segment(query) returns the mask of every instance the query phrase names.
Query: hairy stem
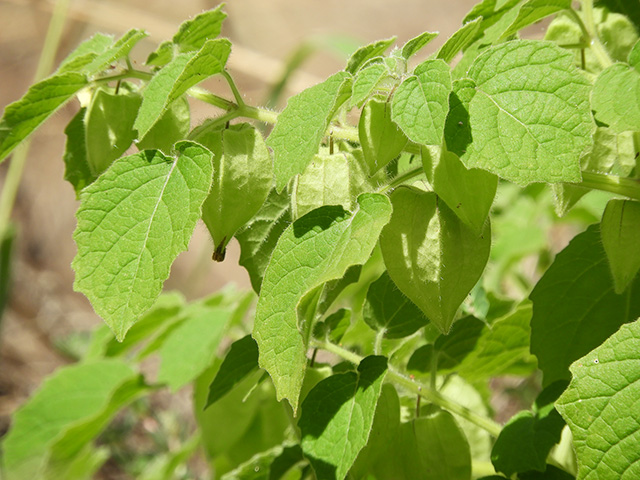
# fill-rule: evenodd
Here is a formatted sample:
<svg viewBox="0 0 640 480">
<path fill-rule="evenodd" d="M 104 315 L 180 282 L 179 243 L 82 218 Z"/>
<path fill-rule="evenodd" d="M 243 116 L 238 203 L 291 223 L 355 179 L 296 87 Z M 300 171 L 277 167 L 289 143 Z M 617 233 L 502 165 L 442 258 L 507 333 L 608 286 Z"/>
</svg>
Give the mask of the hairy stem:
<svg viewBox="0 0 640 480">
<path fill-rule="evenodd" d="M 591 50 L 603 68 L 606 68 L 613 64 L 612 60 L 601 41 L 598 34 L 593 15 L 593 0 L 581 0 L 582 10 L 584 17 L 584 24 L 581 18 L 572 10 L 568 10 L 573 13 L 573 15 L 588 40 Z"/>
<path fill-rule="evenodd" d="M 636 200 L 640 200 L 640 179 L 636 178 L 629 178 L 612 175 L 594 173 L 590 172 L 582 172 L 583 181 L 574 185 L 585 187 L 591 189 L 606 191 L 628 197 Z"/>
<path fill-rule="evenodd" d="M 498 423 L 487 417 L 479 414 L 463 406 L 448 398 L 429 386 L 421 384 L 397 371 L 390 366 L 387 373 L 387 378 L 396 384 L 413 393 L 473 423 L 486 431 L 496 438 L 500 433 L 502 428 Z M 352 363 L 358 364 L 362 361 L 363 357 L 332 343 L 324 341 L 314 341 L 312 346 L 331 352 Z"/>
</svg>

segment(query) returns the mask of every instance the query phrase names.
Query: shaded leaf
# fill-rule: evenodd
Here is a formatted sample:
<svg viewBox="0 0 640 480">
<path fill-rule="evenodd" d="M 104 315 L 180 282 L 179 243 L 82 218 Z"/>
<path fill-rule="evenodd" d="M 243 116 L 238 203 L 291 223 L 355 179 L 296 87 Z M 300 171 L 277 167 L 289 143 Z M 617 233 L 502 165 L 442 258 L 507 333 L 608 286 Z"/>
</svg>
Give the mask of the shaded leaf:
<svg viewBox="0 0 640 480">
<path fill-rule="evenodd" d="M 640 72 L 634 68 L 621 63 L 616 63 L 600 73 L 594 84 L 592 98 L 592 105 L 596 119 L 606 124 L 614 131 L 618 133 L 626 131 L 640 131 Z"/>
<path fill-rule="evenodd" d="M 365 160 L 369 168 L 369 173 L 373 174 L 398 157 L 406 145 L 408 140 L 402 131 L 392 120 L 391 106 L 388 102 L 375 99 L 371 99 L 365 105 L 362 111 L 359 122 L 359 137 Z"/>
<path fill-rule="evenodd" d="M 599 345 L 623 324 L 633 320 L 640 315 L 640 277 L 636 276 L 627 294 L 615 295 L 613 282 L 601 239 L 599 225 L 592 225 L 584 232 L 575 237 L 567 247 L 557 255 L 555 260 L 539 281 L 530 295 L 533 305 L 533 316 L 531 322 L 531 352 L 537 356 L 539 365 L 544 374 L 544 386 L 560 379 L 570 379 L 569 365 Z"/>
<path fill-rule="evenodd" d="M 187 98 L 183 95 L 170 104 L 158 120 L 144 136 L 136 142 L 137 150 L 157 149 L 168 155 L 173 154 L 173 147 L 176 142 L 185 138 L 189 132 L 191 115 L 189 104 Z"/>
<path fill-rule="evenodd" d="M 302 435 L 301 446 L 304 454 L 312 464 L 318 479 L 343 479 L 355 460 L 360 450 L 366 445 L 373 422 L 373 418 L 387 368 L 387 361 L 385 357 L 371 356 L 361 360 L 357 372 L 350 372 L 334 375 L 318 383 L 307 396 L 302 405 L 302 413 L 298 424 Z"/>
<path fill-rule="evenodd" d="M 603 215 L 600 227 L 602 242 L 614 280 L 616 294 L 622 294 L 640 270 L 640 203 L 636 201 L 612 199 L 608 203 Z"/>
<path fill-rule="evenodd" d="M 83 107 L 72 119 L 66 127 L 64 131 L 66 136 L 65 151 L 63 157 L 65 164 L 65 173 L 64 177 L 73 187 L 78 197 L 80 191 L 96 179 L 88 164 L 85 127 L 84 119 L 87 109 Z"/>
</svg>

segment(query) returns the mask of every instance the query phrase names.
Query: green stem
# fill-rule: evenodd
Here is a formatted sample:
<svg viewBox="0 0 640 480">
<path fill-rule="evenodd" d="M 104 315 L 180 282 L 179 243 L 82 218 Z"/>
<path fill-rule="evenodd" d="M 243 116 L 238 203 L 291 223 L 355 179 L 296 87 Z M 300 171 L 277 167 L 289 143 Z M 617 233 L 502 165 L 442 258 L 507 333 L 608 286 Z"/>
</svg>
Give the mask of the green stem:
<svg viewBox="0 0 640 480">
<path fill-rule="evenodd" d="M 597 59 L 603 68 L 606 68 L 613 64 L 613 62 L 606 49 L 600 40 L 594 20 L 593 9 L 593 0 L 581 0 L 582 10 L 584 17 L 584 25 L 578 15 L 571 8 L 569 11 L 574 13 L 582 30 L 589 42 L 589 46 Z"/>
<path fill-rule="evenodd" d="M 222 73 L 222 74 L 228 83 L 231 89 L 235 99 L 239 107 L 244 107 L 245 103 L 237 87 L 230 74 L 225 70 Z"/>
<path fill-rule="evenodd" d="M 188 90 L 188 94 L 192 97 L 214 106 L 228 111 L 234 110 L 238 110 L 238 105 L 230 101 L 211 93 L 204 89 L 197 87 L 193 87 Z"/>
<path fill-rule="evenodd" d="M 500 434 L 502 427 L 497 423 L 491 419 L 475 412 L 447 398 L 437 391 L 426 385 L 421 384 L 389 367 L 386 378 L 415 394 L 471 422 L 485 430 L 493 436 L 496 437 Z M 321 341 L 313 341 L 312 346 L 331 352 L 352 363 L 358 364 L 362 361 L 363 357 L 332 343 Z"/>
<path fill-rule="evenodd" d="M 143 71 L 134 69 L 129 69 L 117 74 L 102 76 L 97 77 L 93 79 L 93 83 L 97 84 L 108 83 L 115 81 L 119 81 L 128 79 L 133 78 L 145 81 L 149 81 L 153 78 L 153 74 L 148 72 Z"/>
<path fill-rule="evenodd" d="M 408 170 L 397 176 L 389 183 L 379 188 L 375 193 L 385 193 L 401 185 L 414 178 L 424 175 L 424 171 L 422 166 L 421 166 Z"/>
<path fill-rule="evenodd" d="M 601 174 L 589 172 L 582 172 L 583 181 L 574 185 L 591 189 L 601 190 L 628 197 L 635 200 L 640 200 L 640 179 L 636 178 L 629 178 L 612 175 Z"/>
<path fill-rule="evenodd" d="M 13 153 L 0 197 L 0 237 L 2 237 L 9 226 L 10 218 L 24 170 L 31 140 L 27 139 Z M 67 12 L 69 5 L 69 0 L 58 0 L 54 7 L 34 78 L 34 83 L 44 78 L 52 69 L 56 53 L 58 49 L 62 35 Z"/>
</svg>

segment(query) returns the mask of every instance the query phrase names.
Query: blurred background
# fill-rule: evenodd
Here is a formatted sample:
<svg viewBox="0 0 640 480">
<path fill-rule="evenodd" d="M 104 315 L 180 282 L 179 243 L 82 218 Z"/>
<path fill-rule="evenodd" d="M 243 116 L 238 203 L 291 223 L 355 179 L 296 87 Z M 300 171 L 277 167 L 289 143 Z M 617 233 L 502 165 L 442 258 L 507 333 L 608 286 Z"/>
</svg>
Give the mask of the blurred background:
<svg viewBox="0 0 640 480">
<path fill-rule="evenodd" d="M 59 112 L 34 136 L 13 214 L 18 233 L 13 256 L 13 285 L 8 306 L 0 323 L 0 438 L 9 427 L 9 416 L 56 367 L 73 360 L 73 340 L 81 332 L 87 332 L 101 322 L 84 296 L 73 291 L 73 274 L 70 265 L 76 250 L 71 236 L 75 226 L 74 213 L 78 206 L 72 187 L 64 181 L 63 153 L 65 140 L 63 130 L 79 107 L 74 101 Z M 222 33 L 235 45 L 228 68 L 249 104 L 264 104 L 273 85 L 278 82 L 289 59 L 303 45 L 311 54 L 288 82 L 283 99 L 322 80 L 343 67 L 350 52 L 360 45 L 396 35 L 398 45 L 425 31 L 440 31 L 440 36 L 430 44 L 416 61 L 435 51 L 460 25 L 467 11 L 475 4 L 476 0 L 405 0 L 398 2 L 383 0 L 269 0 L 230 0 L 224 10 L 229 14 Z M 72 0 L 69 7 L 55 66 L 80 42 L 98 31 L 118 36 L 133 27 L 146 29 L 150 35 L 134 49 L 132 59 L 141 65 L 158 43 L 171 37 L 184 20 L 219 4 L 209 0 L 155 1 L 129 0 Z M 32 82 L 55 2 L 51 0 L 0 0 L 0 111 L 23 95 Z M 232 281 L 242 288 L 250 288 L 248 276 L 237 264 L 238 247 L 232 243 L 225 262 L 218 264 L 211 261 L 212 243 L 204 226 L 199 224 L 188 252 L 178 257 L 165 288 L 181 290 L 187 298 L 198 298 Z M 213 107 L 193 104 L 192 112 L 193 127 L 215 113 Z M 214 79 L 203 85 L 219 94 L 230 96 L 224 83 Z M 8 161 L 0 166 L 0 190 L 7 172 Z"/>
</svg>

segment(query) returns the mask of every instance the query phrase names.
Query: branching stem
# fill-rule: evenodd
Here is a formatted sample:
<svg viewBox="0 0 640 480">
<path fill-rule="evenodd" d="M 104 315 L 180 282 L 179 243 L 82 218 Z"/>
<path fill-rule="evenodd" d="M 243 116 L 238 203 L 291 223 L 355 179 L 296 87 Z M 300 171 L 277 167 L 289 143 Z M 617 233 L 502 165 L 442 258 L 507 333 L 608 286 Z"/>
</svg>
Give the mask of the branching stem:
<svg viewBox="0 0 640 480">
<path fill-rule="evenodd" d="M 487 417 L 479 414 L 447 398 L 437 391 L 406 376 L 389 367 L 387 374 L 387 379 L 409 391 L 473 423 L 486 431 L 496 438 L 500 433 L 502 428 L 498 423 Z M 312 342 L 312 347 L 321 348 L 335 354 L 352 363 L 358 364 L 362 361 L 363 357 L 332 343 L 324 341 L 316 341 Z"/>
</svg>

